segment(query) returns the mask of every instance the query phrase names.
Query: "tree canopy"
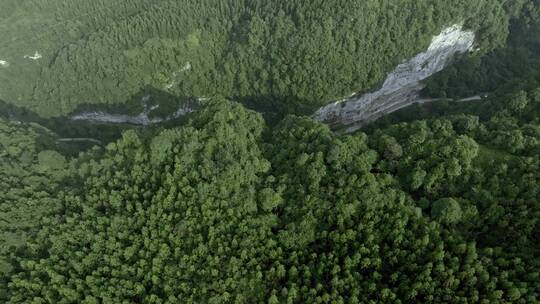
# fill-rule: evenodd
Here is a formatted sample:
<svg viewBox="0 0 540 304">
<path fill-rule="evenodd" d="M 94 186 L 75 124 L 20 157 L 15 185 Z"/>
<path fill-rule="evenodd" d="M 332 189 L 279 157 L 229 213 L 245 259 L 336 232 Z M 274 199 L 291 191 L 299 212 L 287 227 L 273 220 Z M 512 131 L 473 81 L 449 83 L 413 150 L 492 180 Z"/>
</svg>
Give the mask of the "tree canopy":
<svg viewBox="0 0 540 304">
<path fill-rule="evenodd" d="M 183 0 L 130 0 L 114 1 L 4 0 L 0 12 L 0 99 L 0 140 L 0 303 L 288 303 L 540 303 L 540 77 L 534 68 L 538 65 L 539 0 L 427 1 L 399 0 L 337 1 Z M 476 32 L 476 52 L 459 59 L 456 64 L 429 81 L 425 92 L 438 96 L 458 97 L 490 91 L 488 96 L 472 102 L 440 102 L 420 104 L 388 116 L 354 134 L 339 134 L 302 113 L 355 91 L 365 92 L 377 85 L 394 65 L 426 48 L 433 34 L 457 22 Z M 84 123 L 57 117 L 96 104 L 126 115 L 127 100 L 136 100 L 136 108 L 168 114 L 176 101 L 198 99 L 199 110 L 180 119 L 147 126 Z M 157 91 L 166 103 L 139 102 Z"/>
<path fill-rule="evenodd" d="M 4 278 L 7 303 L 37 302 L 54 303 L 184 303 L 395 303 L 428 302 L 533 303 L 539 300 L 540 264 L 538 257 L 540 159 L 534 154 L 497 143 L 496 133 L 535 129 L 537 124 L 538 91 L 517 92 L 526 102 L 526 108 L 514 112 L 512 103 L 493 99 L 487 107 L 500 108 L 489 120 L 464 125 L 462 118 L 452 116 L 397 125 L 368 134 L 337 136 L 327 127 L 304 117 L 290 116 L 274 127 L 268 127 L 259 114 L 224 100 L 214 100 L 186 125 L 147 135 L 130 129 L 121 139 L 101 149 L 96 148 L 70 160 L 69 182 L 63 181 L 63 192 L 42 192 L 42 205 L 58 207 L 43 213 L 33 212 L 42 218 L 32 237 L 9 257 L 16 271 Z M 34 154 L 35 168 L 55 174 L 69 162 L 49 148 Z M 25 192 L 16 194 L 22 199 L 8 203 L 21 209 L 23 200 L 35 194 Z M 528 142 L 540 135 L 527 130 Z M 498 123 L 513 119 L 518 124 Z"/>
<path fill-rule="evenodd" d="M 229 97 L 268 110 L 300 111 L 322 105 L 355 92 L 367 91 L 380 82 L 396 64 L 427 48 L 432 37 L 451 24 L 463 24 L 477 33 L 477 44 L 480 49 L 487 51 L 503 44 L 507 36 L 509 15 L 499 0 L 473 1 L 454 0 L 448 1 L 429 0 L 420 2 L 408 0 L 390 1 L 289 1 L 210 0 L 154 1 L 145 0 L 97 1 L 24 0 L 4 4 L 0 24 L 0 40 L 5 42 L 0 48 L 0 59 L 10 64 L 0 68 L 0 98 L 48 117 L 66 115 L 84 103 L 103 104 L 123 103 L 147 85 L 166 90 L 180 96 L 208 97 L 217 95 Z"/>
</svg>

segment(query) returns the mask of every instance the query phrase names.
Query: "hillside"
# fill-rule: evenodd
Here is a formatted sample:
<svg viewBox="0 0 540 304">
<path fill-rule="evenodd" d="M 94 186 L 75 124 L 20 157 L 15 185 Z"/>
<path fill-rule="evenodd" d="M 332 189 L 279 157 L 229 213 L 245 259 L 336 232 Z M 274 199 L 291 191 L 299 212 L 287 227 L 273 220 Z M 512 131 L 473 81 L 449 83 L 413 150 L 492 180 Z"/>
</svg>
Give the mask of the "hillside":
<svg viewBox="0 0 540 304">
<path fill-rule="evenodd" d="M 482 303 L 540 303 L 540 72 L 540 0 L 425 1 L 401 0 L 364 1 L 156 0 L 87 1 L 77 0 L 4 0 L 0 9 L 0 283 L 0 303 L 156 303 L 288 303 Z"/>
<path fill-rule="evenodd" d="M 130 130 L 118 141 L 66 161 L 53 149 L 36 145 L 40 140 L 29 126 L 6 125 L 2 134 L 14 134 L 6 128 L 20 130 L 19 141 L 2 146 L 4 165 L 22 167 L 2 172 L 3 185 L 26 171 L 55 179 L 29 181 L 32 191 L 8 191 L 1 209 L 10 211 L 6 226 L 15 231 L 20 228 L 20 216 L 42 218 L 24 229 L 31 237 L 26 244 L 11 238 L 6 240 L 14 251 L 1 253 L 12 264 L 7 292 L 10 303 L 42 302 L 55 303 L 137 302 L 148 303 L 206 302 L 225 303 L 265 302 L 272 303 L 310 303 L 427 302 L 534 303 L 539 300 L 540 284 L 539 236 L 540 144 L 540 88 L 527 92 L 518 92 L 486 102 L 483 107 L 495 110 L 486 121 L 470 114 L 397 124 L 368 134 L 361 133 L 338 138 L 325 126 L 305 118 L 290 116 L 274 129 L 265 125 L 260 115 L 224 100 L 215 100 L 186 126 L 165 130 L 151 136 Z M 43 182 L 45 187 L 35 197 Z"/>
<path fill-rule="evenodd" d="M 508 15 L 498 0 L 476 2 L 456 0 L 442 2 L 434 0 L 420 2 L 408 0 L 392 1 L 253 1 L 243 0 L 165 1 L 126 0 L 118 1 L 26 1 L 8 1 L 0 23 L 0 57 L 6 64 L 0 67 L 0 99 L 30 109 L 46 117 L 64 115 L 87 103 L 122 103 L 148 86 L 171 92 L 178 96 L 205 97 L 219 95 L 254 104 L 258 108 L 291 111 L 300 111 L 313 108 L 354 92 L 364 92 L 380 82 L 395 65 L 425 49 L 433 36 L 449 25 L 461 23 L 478 34 L 477 47 L 486 51 L 503 44 L 507 34 Z"/>
</svg>

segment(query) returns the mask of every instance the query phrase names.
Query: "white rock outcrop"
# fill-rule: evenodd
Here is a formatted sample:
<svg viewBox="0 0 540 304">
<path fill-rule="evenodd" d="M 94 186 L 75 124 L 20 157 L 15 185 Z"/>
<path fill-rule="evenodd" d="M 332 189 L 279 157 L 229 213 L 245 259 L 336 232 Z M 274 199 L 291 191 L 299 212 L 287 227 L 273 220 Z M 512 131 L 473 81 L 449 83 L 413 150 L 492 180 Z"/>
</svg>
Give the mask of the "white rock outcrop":
<svg viewBox="0 0 540 304">
<path fill-rule="evenodd" d="M 419 93 L 424 87 L 422 81 L 445 68 L 457 54 L 461 54 L 472 50 L 476 35 L 470 31 L 464 31 L 460 25 L 454 25 L 443 30 L 439 35 L 434 37 L 427 51 L 419 54 L 415 57 L 397 66 L 388 76 L 380 90 L 357 97 L 354 97 L 325 106 L 318 110 L 314 115 L 314 119 L 333 125 L 339 125 L 347 127 L 346 132 L 352 132 L 358 130 L 361 126 L 382 116 L 412 104 L 419 99 Z"/>
<path fill-rule="evenodd" d="M 24 58 L 34 60 L 38 60 L 42 58 L 42 56 L 37 50 L 34 55 L 25 55 Z"/>
<path fill-rule="evenodd" d="M 9 62 L 8 62 L 4 60 L 0 60 L 0 66 L 3 67 L 7 67 L 9 66 Z"/>
<path fill-rule="evenodd" d="M 117 124 L 127 124 L 147 126 L 164 122 L 179 118 L 195 111 L 193 108 L 188 105 L 180 105 L 178 109 L 172 114 L 166 117 L 150 117 L 150 112 L 160 107 L 157 104 L 149 108 L 145 104 L 145 110 L 141 113 L 134 116 L 123 114 L 114 114 L 101 111 L 87 112 L 71 116 L 70 120 L 79 121 L 86 121 L 98 123 Z"/>
<path fill-rule="evenodd" d="M 119 124 L 149 125 L 162 122 L 163 120 L 159 118 L 150 118 L 146 113 L 142 113 L 136 116 L 132 116 L 124 114 L 114 114 L 98 111 L 94 112 L 87 112 L 72 116 L 71 119 L 75 121 L 87 121 L 104 123 Z"/>
</svg>

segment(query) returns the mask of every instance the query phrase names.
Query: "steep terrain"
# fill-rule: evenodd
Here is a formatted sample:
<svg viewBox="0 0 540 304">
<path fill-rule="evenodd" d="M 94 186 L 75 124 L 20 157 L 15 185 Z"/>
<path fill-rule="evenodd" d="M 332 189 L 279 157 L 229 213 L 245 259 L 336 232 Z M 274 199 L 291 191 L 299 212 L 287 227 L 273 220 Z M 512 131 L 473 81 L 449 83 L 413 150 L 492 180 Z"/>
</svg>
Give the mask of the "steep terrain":
<svg viewBox="0 0 540 304">
<path fill-rule="evenodd" d="M 37 133 L 31 125 L 0 122 L 0 183 L 9 191 L 0 193 L 4 232 L 0 237 L 9 247 L 0 249 L 0 300 L 9 303 L 255 303 L 487 303 L 536 303 L 540 298 L 539 222 L 540 214 L 540 88 L 524 92 L 510 92 L 507 97 L 487 100 L 480 112 L 490 114 L 481 121 L 477 115 L 460 115 L 393 125 L 369 134 L 338 136 L 326 126 L 305 117 L 290 116 L 273 128 L 266 125 L 260 114 L 223 100 L 213 100 L 185 126 L 151 132 L 126 131 L 120 140 L 67 160 L 52 148 L 42 144 L 49 135 Z"/>
<path fill-rule="evenodd" d="M 425 1 L 409 0 L 196 0 L 2 0 L 0 15 L 0 178 L 0 303 L 133 303 L 156 304 L 197 303 L 265 303 L 269 304 L 338 303 L 433 303 L 525 304 L 540 303 L 540 74 L 533 73 L 535 60 L 519 60 L 537 51 L 540 0 Z M 513 35 L 502 54 L 520 56 L 485 70 L 497 58 L 511 25 Z M 417 100 L 426 79 L 442 70 L 425 91 L 439 91 L 432 98 Z M 397 111 L 357 132 L 359 126 L 416 100 L 420 104 Z M 474 89 L 454 84 L 478 77 L 480 85 Z M 511 67 L 517 77 L 508 82 L 500 68 Z M 326 107 L 327 101 L 340 99 L 354 91 L 356 95 Z M 461 57 L 458 69 L 443 69 Z M 464 79 L 446 74 L 466 70 Z M 480 70 L 466 63 L 481 60 Z M 343 135 L 322 122 L 347 132 Z M 444 96 L 460 96 L 453 103 Z"/>
<path fill-rule="evenodd" d="M 477 32 L 477 46 L 486 51 L 503 44 L 507 33 L 508 16 L 499 0 L 473 1 L 452 0 L 448 1 L 430 0 L 421 2 L 409 0 L 359 1 L 352 0 L 326 1 L 281 0 L 273 1 L 230 0 L 223 1 L 211 0 L 154 1 L 138 0 L 104 1 L 10 0 L 6 5 L 5 18 L 0 18 L 0 59 L 8 63 L 0 66 L 0 99 L 31 110 L 47 117 L 67 115 L 82 104 L 117 104 L 125 102 L 148 86 L 182 97 L 224 96 L 249 104 L 258 109 L 271 109 L 283 112 L 305 113 L 351 92 L 366 92 L 381 81 L 400 61 L 412 57 L 427 48 L 433 35 L 437 35 L 443 28 L 462 20 L 465 29 Z"/>
<path fill-rule="evenodd" d="M 381 89 L 375 92 L 333 103 L 318 110 L 314 116 L 316 120 L 334 125 L 345 126 L 348 132 L 356 131 L 363 125 L 384 115 L 409 105 L 419 100 L 419 94 L 425 86 L 422 81 L 442 70 L 458 55 L 472 50 L 475 38 L 474 32 L 465 31 L 457 24 L 443 30 L 439 35 L 434 37 L 429 47 L 426 51 L 399 65 L 388 76 Z"/>
</svg>

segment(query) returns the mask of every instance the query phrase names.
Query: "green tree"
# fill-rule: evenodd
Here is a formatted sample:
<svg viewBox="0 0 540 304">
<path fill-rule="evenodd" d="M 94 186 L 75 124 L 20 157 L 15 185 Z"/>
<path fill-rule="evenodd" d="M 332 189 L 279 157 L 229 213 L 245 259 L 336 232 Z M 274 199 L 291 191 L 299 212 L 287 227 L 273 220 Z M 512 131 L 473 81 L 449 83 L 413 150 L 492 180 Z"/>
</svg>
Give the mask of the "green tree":
<svg viewBox="0 0 540 304">
<path fill-rule="evenodd" d="M 431 216 L 442 223 L 449 224 L 453 224 L 457 223 L 461 220 L 462 216 L 462 211 L 459 202 L 452 198 L 445 198 L 438 200 L 433 203 L 431 209 Z"/>
</svg>

